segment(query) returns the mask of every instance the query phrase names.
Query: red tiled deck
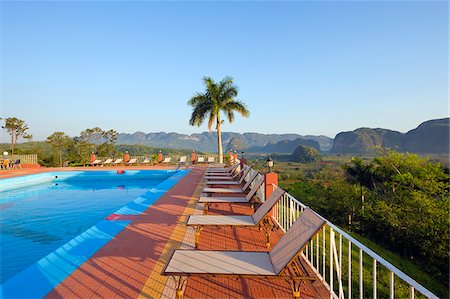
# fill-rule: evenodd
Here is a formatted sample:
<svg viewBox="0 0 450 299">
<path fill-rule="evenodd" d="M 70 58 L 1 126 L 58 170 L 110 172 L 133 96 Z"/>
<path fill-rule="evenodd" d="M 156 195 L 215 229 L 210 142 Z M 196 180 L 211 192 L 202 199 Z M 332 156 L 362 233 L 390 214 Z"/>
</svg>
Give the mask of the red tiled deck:
<svg viewBox="0 0 450 299">
<path fill-rule="evenodd" d="M 181 246 L 181 240 L 185 237 L 187 216 L 192 213 L 202 187 L 201 178 L 203 174 L 203 167 L 193 167 L 191 172 L 182 179 L 142 214 L 136 217 L 130 217 L 131 223 L 111 241 L 102 248 L 48 294 L 45 298 L 159 298 L 163 295 L 164 287 L 170 280 L 160 274 L 171 251 Z M 288 283 L 281 280 L 249 279 L 202 278 L 189 278 L 184 298 L 292 298 Z M 211 228 L 205 227 L 201 233 L 199 250 L 227 250 L 266 251 L 264 233 L 255 228 Z M 305 283 L 302 288 L 301 298 L 329 298 L 329 294 L 320 281 Z M 212 204 L 208 214 L 251 214 L 250 208 L 246 205 Z M 47 171 L 63 170 L 73 170 L 68 168 L 59 168 L 53 169 L 45 168 L 41 169 L 13 170 L 14 176 Z M 141 169 L 158 169 L 154 167 L 116 167 L 76 168 L 74 170 Z M 284 232 L 278 230 L 271 234 L 272 244 L 276 243 Z M 193 236 L 187 233 L 186 238 L 193 242 Z"/>
<path fill-rule="evenodd" d="M 195 168 L 173 187 L 142 214 L 133 221 L 111 241 L 102 248 L 45 297 L 49 298 L 134 298 L 138 297 L 148 277 L 158 261 L 176 226 L 201 178 L 203 172 L 200 168 Z"/>
<path fill-rule="evenodd" d="M 283 280 L 251 279 L 202 278 L 189 278 L 185 293 L 185 298 L 292 298 L 292 294 L 288 283 Z M 204 227 L 200 235 L 200 244 L 197 250 L 222 250 L 255 251 L 267 251 L 265 244 L 265 234 L 257 228 Z M 240 204 L 233 204 L 231 207 L 227 204 L 211 204 L 208 214 L 243 214 L 250 215 L 252 212 L 248 205 Z M 329 298 L 329 293 L 320 281 L 306 282 L 302 287 L 301 294 L 301 298 Z M 284 233 L 280 230 L 275 230 L 271 235 L 271 245 L 276 244 L 280 238 Z M 305 268 L 309 268 L 305 263 Z"/>
</svg>

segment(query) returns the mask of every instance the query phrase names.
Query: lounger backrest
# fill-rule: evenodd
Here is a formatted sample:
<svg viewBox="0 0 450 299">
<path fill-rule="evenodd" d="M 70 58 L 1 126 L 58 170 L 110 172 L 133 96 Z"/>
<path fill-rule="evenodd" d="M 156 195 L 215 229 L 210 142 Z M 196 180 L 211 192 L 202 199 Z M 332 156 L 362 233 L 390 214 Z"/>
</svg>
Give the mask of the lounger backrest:
<svg viewBox="0 0 450 299">
<path fill-rule="evenodd" d="M 167 163 L 171 161 L 171 158 L 170 157 L 166 157 L 163 162 L 163 163 Z"/>
<path fill-rule="evenodd" d="M 117 164 L 122 162 L 124 160 L 122 159 L 118 159 L 113 163 Z"/>
<path fill-rule="evenodd" d="M 240 185 L 244 180 L 251 168 L 252 167 L 244 166 L 244 168 L 239 171 L 235 176 L 239 176 L 237 175 L 242 174 L 241 178 L 239 180 Z"/>
<path fill-rule="evenodd" d="M 258 209 L 252 216 L 253 219 L 256 224 L 263 220 L 264 218 L 270 211 L 278 201 L 280 198 L 285 192 L 282 188 L 276 188 L 270 196 Z"/>
<path fill-rule="evenodd" d="M 309 208 L 305 208 L 301 215 L 294 223 L 284 236 L 278 242 L 269 253 L 271 261 L 274 267 L 275 273 L 280 274 L 306 245 L 317 233 L 325 223 L 325 221 L 319 217 Z"/>
<path fill-rule="evenodd" d="M 250 176 L 248 181 L 246 181 L 246 183 L 242 189 L 245 192 L 256 177 L 258 173 L 258 172 L 255 171 L 251 176 Z"/>
<path fill-rule="evenodd" d="M 185 163 L 187 159 L 187 156 L 182 156 L 181 158 L 180 156 L 180 161 L 178 162 L 182 163 Z"/>
<path fill-rule="evenodd" d="M 247 195 L 246 198 L 247 201 L 250 201 L 254 195 L 255 195 L 257 191 L 263 183 L 264 182 L 264 178 L 261 176 L 256 182 L 252 188 Z"/>
<path fill-rule="evenodd" d="M 130 164 L 135 163 L 136 163 L 137 159 L 135 158 L 131 159 L 128 163 L 132 163 Z"/>
<path fill-rule="evenodd" d="M 204 159 L 206 158 L 203 157 L 198 157 L 198 162 L 201 163 L 205 161 Z"/>
<path fill-rule="evenodd" d="M 208 157 L 208 162 L 214 162 L 215 160 L 215 158 L 213 157 Z"/>
</svg>

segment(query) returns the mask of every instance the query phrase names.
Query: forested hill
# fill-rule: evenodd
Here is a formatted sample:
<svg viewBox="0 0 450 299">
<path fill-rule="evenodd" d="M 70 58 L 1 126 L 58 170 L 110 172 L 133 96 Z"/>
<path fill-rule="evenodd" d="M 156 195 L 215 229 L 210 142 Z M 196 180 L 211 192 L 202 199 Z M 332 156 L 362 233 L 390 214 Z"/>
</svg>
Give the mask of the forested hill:
<svg viewBox="0 0 450 299">
<path fill-rule="evenodd" d="M 205 132 L 198 134 L 193 134 L 189 135 L 185 134 L 160 132 L 158 133 L 150 133 L 136 132 L 132 134 L 122 133 L 118 135 L 117 144 L 140 144 L 155 147 L 159 147 L 181 149 L 194 149 L 198 151 L 208 151 L 210 152 L 217 151 L 217 136 L 215 132 Z M 326 151 L 330 150 L 334 139 L 324 136 L 311 136 L 313 135 L 304 136 L 296 134 L 279 134 L 241 133 L 226 132 L 222 132 L 222 141 L 225 149 L 231 146 L 231 150 L 246 150 L 252 148 L 263 148 L 277 143 L 281 141 L 293 141 L 299 139 L 314 141 L 314 145 L 319 144 L 321 150 Z"/>
<path fill-rule="evenodd" d="M 376 146 L 395 148 L 399 151 L 405 152 L 439 154 L 449 153 L 450 118 L 444 118 L 424 122 L 416 128 L 405 133 L 384 129 L 360 128 L 350 132 L 342 132 L 336 135 L 331 153 L 360 153 L 358 154 L 372 153 Z"/>
</svg>

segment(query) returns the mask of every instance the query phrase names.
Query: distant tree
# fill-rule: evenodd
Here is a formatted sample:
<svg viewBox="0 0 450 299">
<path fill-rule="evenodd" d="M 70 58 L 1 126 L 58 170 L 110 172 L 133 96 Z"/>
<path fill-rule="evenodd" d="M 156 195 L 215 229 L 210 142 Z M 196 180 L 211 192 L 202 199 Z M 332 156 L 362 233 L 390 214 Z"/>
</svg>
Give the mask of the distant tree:
<svg viewBox="0 0 450 299">
<path fill-rule="evenodd" d="M 300 144 L 294 151 L 291 156 L 291 159 L 293 162 L 310 163 L 316 162 L 320 160 L 320 153 L 315 149 L 307 146 L 301 145 Z"/>
<path fill-rule="evenodd" d="M 95 146 L 95 150 L 98 151 L 100 145 L 103 138 L 104 138 L 105 132 L 101 128 L 97 127 L 90 129 L 89 128 L 81 132 L 81 137 L 84 142 L 89 143 L 93 143 Z"/>
<path fill-rule="evenodd" d="M 88 162 L 90 157 L 90 152 L 94 149 L 94 145 L 86 141 L 81 137 L 74 137 L 72 146 L 69 149 L 67 155 L 69 160 L 76 163 L 86 163 Z"/>
<path fill-rule="evenodd" d="M 115 145 L 117 138 L 118 132 L 112 129 L 109 130 L 104 132 L 104 133 L 103 137 L 107 140 L 108 148 L 108 155 L 110 155 L 114 156 L 115 154 Z"/>
<path fill-rule="evenodd" d="M 188 105 L 192 106 L 193 110 L 190 121 L 190 125 L 195 126 L 200 126 L 207 117 L 208 119 L 208 128 L 210 132 L 214 123 L 215 123 L 217 132 L 219 162 L 223 164 L 223 151 L 221 133 L 221 126 L 224 122 L 221 118 L 221 112 L 223 112 L 231 124 L 234 120 L 234 110 L 244 117 L 249 117 L 249 112 L 244 103 L 235 99 L 238 93 L 237 88 L 233 83 L 233 79 L 229 77 L 225 77 L 221 82 L 217 83 L 210 77 L 204 77 L 203 79 L 206 89 L 205 93 L 198 93 L 188 101 Z"/>
<path fill-rule="evenodd" d="M 351 161 L 352 165 L 345 165 L 344 168 L 346 176 L 347 181 L 352 184 L 358 184 L 360 189 L 361 207 L 364 211 L 365 192 L 365 188 L 369 188 L 373 186 L 373 164 L 365 164 L 363 159 L 357 157 L 353 157 Z"/>
<path fill-rule="evenodd" d="M 5 124 L 1 127 L 5 130 L 6 130 L 11 137 L 11 149 L 13 160 L 14 158 L 14 147 L 16 142 L 21 138 L 27 139 L 31 139 L 32 135 L 28 134 L 27 132 L 29 128 L 25 122 L 25 121 L 19 119 L 14 117 L 10 118 L 6 118 L 5 120 Z"/>
<path fill-rule="evenodd" d="M 54 132 L 53 134 L 47 137 L 47 142 L 53 146 L 53 147 L 59 151 L 59 167 L 62 167 L 62 156 L 63 150 L 67 149 L 72 142 L 72 139 L 67 135 L 63 132 Z"/>
</svg>

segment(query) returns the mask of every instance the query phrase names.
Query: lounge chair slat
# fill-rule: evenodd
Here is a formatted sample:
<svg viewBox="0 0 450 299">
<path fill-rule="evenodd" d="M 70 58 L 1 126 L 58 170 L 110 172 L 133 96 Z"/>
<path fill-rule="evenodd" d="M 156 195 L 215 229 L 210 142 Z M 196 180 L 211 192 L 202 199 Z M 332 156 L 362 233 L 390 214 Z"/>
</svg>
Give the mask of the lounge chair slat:
<svg viewBox="0 0 450 299">
<path fill-rule="evenodd" d="M 202 274 L 207 273 L 212 275 L 216 274 L 221 275 L 243 275 L 272 276 L 276 275 L 267 252 L 247 252 L 225 251 L 203 251 L 181 250 L 177 250 L 173 255 L 168 265 L 165 270 L 166 274 L 176 273 L 176 275 L 183 274 Z"/>
<path fill-rule="evenodd" d="M 242 183 L 238 181 L 227 181 L 221 180 L 223 181 L 208 181 L 207 184 L 210 185 L 239 185 Z"/>
<path fill-rule="evenodd" d="M 243 193 L 243 192 L 242 188 L 204 188 L 203 191 L 205 193 Z"/>
<path fill-rule="evenodd" d="M 190 226 L 199 226 L 197 225 L 206 226 L 222 226 L 226 225 L 239 226 L 252 226 L 256 225 L 256 224 L 251 216 L 239 215 L 191 215 L 188 220 L 187 225 Z"/>
<path fill-rule="evenodd" d="M 199 198 L 199 203 L 244 203 L 248 202 L 247 198 L 245 197 L 232 197 L 234 196 L 226 197 L 203 197 L 203 196 Z"/>
</svg>

